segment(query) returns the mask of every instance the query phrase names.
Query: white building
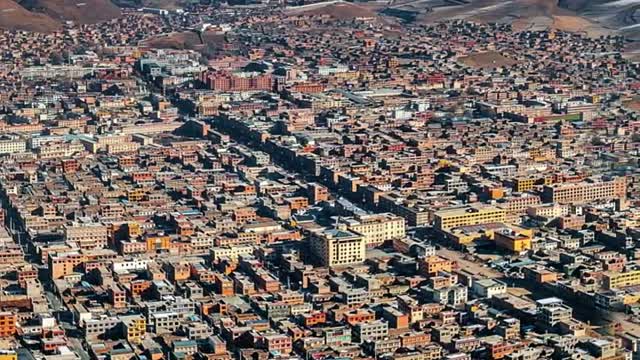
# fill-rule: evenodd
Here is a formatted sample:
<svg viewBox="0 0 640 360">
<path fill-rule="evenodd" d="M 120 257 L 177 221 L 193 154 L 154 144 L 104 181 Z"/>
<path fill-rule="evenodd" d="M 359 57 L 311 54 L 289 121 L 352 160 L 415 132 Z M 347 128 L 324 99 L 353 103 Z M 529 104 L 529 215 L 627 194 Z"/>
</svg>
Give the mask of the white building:
<svg viewBox="0 0 640 360">
<path fill-rule="evenodd" d="M 476 296 L 486 298 L 490 298 L 496 295 L 503 294 L 507 292 L 507 285 L 500 281 L 492 279 L 481 279 L 473 282 L 472 289 Z"/>
</svg>

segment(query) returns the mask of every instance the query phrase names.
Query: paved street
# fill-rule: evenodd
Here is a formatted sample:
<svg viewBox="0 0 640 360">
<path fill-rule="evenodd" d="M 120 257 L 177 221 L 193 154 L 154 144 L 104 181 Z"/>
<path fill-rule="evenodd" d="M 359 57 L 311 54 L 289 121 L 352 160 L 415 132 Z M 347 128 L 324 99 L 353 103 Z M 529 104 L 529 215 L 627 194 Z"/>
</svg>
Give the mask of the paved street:
<svg viewBox="0 0 640 360">
<path fill-rule="evenodd" d="M 91 360 L 91 358 L 88 353 L 84 350 L 80 341 L 76 338 L 69 337 L 69 344 L 72 349 L 80 356 L 82 360 Z"/>
</svg>

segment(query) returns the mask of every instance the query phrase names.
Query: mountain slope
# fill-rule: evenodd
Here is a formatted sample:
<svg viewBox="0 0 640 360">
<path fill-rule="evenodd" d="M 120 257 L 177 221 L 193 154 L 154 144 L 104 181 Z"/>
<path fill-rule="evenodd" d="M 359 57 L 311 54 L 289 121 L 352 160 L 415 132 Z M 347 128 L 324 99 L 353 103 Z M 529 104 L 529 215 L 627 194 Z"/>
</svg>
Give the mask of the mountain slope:
<svg viewBox="0 0 640 360">
<path fill-rule="evenodd" d="M 599 23 L 603 26 L 617 31 L 628 38 L 636 40 L 640 40 L 640 0 L 559 0 L 559 6 L 563 8 L 575 10 L 579 15 L 588 19 Z"/>
<path fill-rule="evenodd" d="M 21 3 L 26 9 L 47 15 L 54 19 L 62 21 L 71 21 L 82 24 L 91 24 L 106 21 L 120 16 L 121 12 L 119 8 L 109 0 L 24 0 Z"/>
<path fill-rule="evenodd" d="M 603 27 L 596 21 L 582 16 L 571 8 L 584 6 L 579 0 L 575 0 L 571 7 L 562 7 L 558 5 L 558 0 L 471 0 L 466 4 L 458 6 L 437 7 L 421 16 L 420 21 L 429 23 L 443 19 L 464 19 L 481 22 L 496 22 L 511 23 L 515 31 L 526 30 L 559 29 L 560 30 L 580 32 L 595 36 L 606 34 L 610 31 Z M 617 0 L 621 1 L 634 1 L 632 0 Z"/>
<path fill-rule="evenodd" d="M 61 24 L 53 19 L 49 15 L 32 12 L 26 9 L 19 4 L 11 0 L 0 0 L 0 28 L 12 30 L 20 30 L 40 32 L 52 32 L 61 28 Z"/>
</svg>

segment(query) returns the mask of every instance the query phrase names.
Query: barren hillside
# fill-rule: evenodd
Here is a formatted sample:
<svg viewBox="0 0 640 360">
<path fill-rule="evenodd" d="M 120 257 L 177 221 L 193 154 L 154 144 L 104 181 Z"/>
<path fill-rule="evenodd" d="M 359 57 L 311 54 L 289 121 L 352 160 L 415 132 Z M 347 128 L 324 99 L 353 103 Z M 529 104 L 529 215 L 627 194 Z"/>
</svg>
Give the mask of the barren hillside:
<svg viewBox="0 0 640 360">
<path fill-rule="evenodd" d="M 53 19 L 49 15 L 29 11 L 17 3 L 11 0 L 0 0 L 0 28 L 15 30 L 20 30 L 40 32 L 51 32 L 60 28 L 61 24 Z"/>
<path fill-rule="evenodd" d="M 96 23 L 109 20 L 120 16 L 121 12 L 119 8 L 109 0 L 25 0 L 20 4 L 29 10 L 45 14 L 56 20 L 65 21 L 72 21 L 77 23 L 88 24 Z"/>
</svg>

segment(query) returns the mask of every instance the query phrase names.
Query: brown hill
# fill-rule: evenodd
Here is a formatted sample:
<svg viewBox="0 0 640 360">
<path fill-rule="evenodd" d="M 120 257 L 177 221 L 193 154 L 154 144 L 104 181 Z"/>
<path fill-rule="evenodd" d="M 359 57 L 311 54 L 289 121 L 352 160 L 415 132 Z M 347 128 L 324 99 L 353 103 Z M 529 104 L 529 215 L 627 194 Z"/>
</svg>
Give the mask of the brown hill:
<svg viewBox="0 0 640 360">
<path fill-rule="evenodd" d="M 530 30 L 554 29 L 586 33 L 587 35 L 598 36 L 609 33 L 609 31 L 597 23 L 577 14 L 573 9 L 558 7 L 558 0 L 473 0 L 465 5 L 439 8 L 425 14 L 420 20 L 423 22 L 430 23 L 444 19 L 457 18 L 480 22 L 494 22 L 511 23 L 515 31 Z"/>
<path fill-rule="evenodd" d="M 328 15 L 339 20 L 348 20 L 361 17 L 364 18 L 372 18 L 377 17 L 377 13 L 371 8 L 361 5 L 343 2 L 333 3 L 333 4 L 313 6 L 305 9 L 292 9 L 291 13 L 294 13 L 306 15 Z"/>
<path fill-rule="evenodd" d="M 197 33 L 190 31 L 185 31 L 183 32 L 176 32 L 167 34 L 163 34 L 152 37 L 142 42 L 142 45 L 153 48 L 168 49 L 187 49 L 194 50 L 202 46 L 202 42 Z"/>
<path fill-rule="evenodd" d="M 0 0 L 0 28 L 12 30 L 20 30 L 40 32 L 52 32 L 61 28 L 61 24 L 53 19 L 49 15 L 32 12 L 26 9 L 19 4 L 11 0 Z"/>
<path fill-rule="evenodd" d="M 91 24 L 106 21 L 120 16 L 121 12 L 119 8 L 109 0 L 24 0 L 20 4 L 29 10 L 47 15 L 54 19 L 62 21 L 71 21 L 83 24 Z"/>
</svg>

